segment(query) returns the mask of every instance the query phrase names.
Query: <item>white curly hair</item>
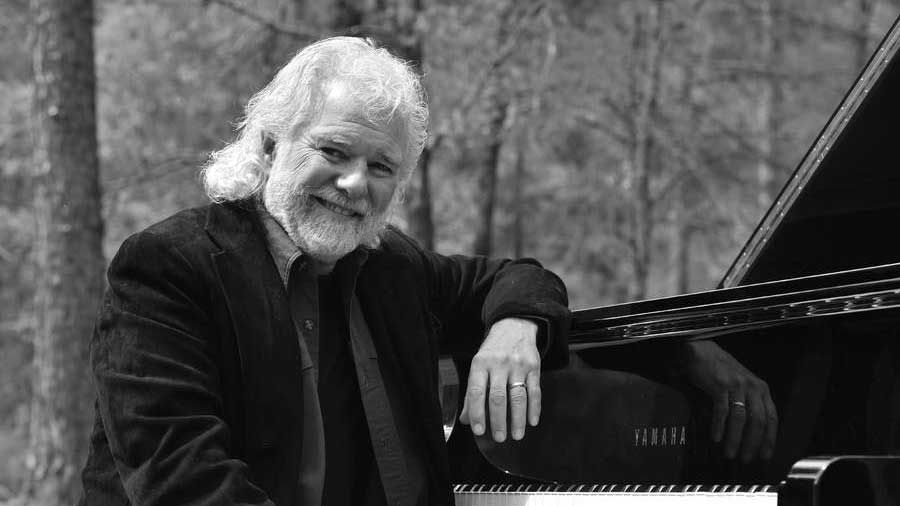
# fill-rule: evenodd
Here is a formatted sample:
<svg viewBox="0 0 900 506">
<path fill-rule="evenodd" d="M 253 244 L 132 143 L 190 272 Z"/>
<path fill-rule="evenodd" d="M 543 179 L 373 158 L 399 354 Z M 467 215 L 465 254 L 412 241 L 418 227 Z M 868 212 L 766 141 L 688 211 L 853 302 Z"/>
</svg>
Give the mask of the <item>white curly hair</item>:
<svg viewBox="0 0 900 506">
<path fill-rule="evenodd" d="M 268 164 L 264 162 L 264 155 L 271 142 L 277 143 L 299 121 L 318 113 L 329 85 L 338 82 L 348 83 L 351 95 L 365 105 L 366 113 L 371 119 L 382 121 L 398 117 L 405 122 L 409 151 L 404 158 L 408 167 L 403 168 L 400 185 L 401 190 L 409 180 L 425 145 L 427 134 L 428 111 L 421 80 L 409 64 L 367 39 L 352 37 L 333 37 L 316 42 L 299 51 L 276 75 L 270 82 L 247 102 L 244 119 L 239 123 L 237 137 L 234 142 L 211 154 L 202 172 L 202 181 L 208 196 L 213 202 L 227 202 L 258 196 L 267 179 Z"/>
</svg>

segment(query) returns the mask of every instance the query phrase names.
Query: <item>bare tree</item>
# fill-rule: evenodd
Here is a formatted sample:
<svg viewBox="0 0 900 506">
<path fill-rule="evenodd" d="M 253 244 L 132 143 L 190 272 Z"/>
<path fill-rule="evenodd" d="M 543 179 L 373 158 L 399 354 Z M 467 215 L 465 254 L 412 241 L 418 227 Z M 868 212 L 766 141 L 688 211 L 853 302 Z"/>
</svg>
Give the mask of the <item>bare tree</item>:
<svg viewBox="0 0 900 506">
<path fill-rule="evenodd" d="M 494 85 L 494 90 L 489 95 L 490 101 L 494 106 L 487 130 L 487 138 L 486 155 L 481 167 L 478 180 L 478 185 L 482 193 L 478 208 L 479 212 L 473 250 L 474 254 L 487 256 L 492 254 L 494 221 L 497 198 L 497 182 L 501 159 L 501 153 L 504 143 L 504 132 L 507 118 L 513 105 L 503 94 L 498 85 Z"/>
<path fill-rule="evenodd" d="M 410 197 L 408 208 L 409 233 L 426 248 L 433 249 L 435 232 L 431 191 L 431 165 L 435 151 L 439 149 L 445 138 L 441 135 L 436 135 L 424 149 L 417 168 L 418 180 L 415 186 L 416 193 Z M 425 68 L 424 35 L 418 28 L 417 19 L 422 15 L 423 7 L 421 0 L 392 0 L 391 4 L 392 18 L 389 23 L 396 35 L 395 47 L 402 57 L 413 63 L 420 71 Z"/>
<path fill-rule="evenodd" d="M 503 159 L 502 154 L 507 135 L 515 122 L 517 105 L 515 81 L 521 79 L 514 76 L 512 56 L 518 50 L 524 33 L 544 11 L 545 6 L 541 1 L 503 3 L 498 11 L 499 22 L 493 44 L 496 49 L 496 54 L 492 62 L 487 68 L 483 89 L 477 85 L 470 88 L 474 94 L 481 91 L 483 110 L 487 112 L 482 121 L 485 126 L 477 149 L 481 151 L 478 181 L 480 191 L 473 252 L 479 255 L 490 255 L 493 250 L 493 244 L 499 173 Z"/>
<path fill-rule="evenodd" d="M 424 150 L 419 160 L 417 190 L 410 200 L 408 221 L 410 235 L 416 239 L 422 246 L 428 249 L 434 249 L 435 229 L 433 217 L 433 204 L 431 192 L 431 165 L 434 153 L 438 150 L 444 137 L 438 135 Z"/>
<path fill-rule="evenodd" d="M 785 171 L 780 163 L 784 111 L 785 107 L 784 88 L 782 67 L 784 63 L 784 17 L 782 11 L 775 9 L 772 0 L 762 0 L 758 3 L 761 35 L 760 54 L 762 66 L 764 70 L 760 84 L 759 102 L 756 111 L 757 136 L 759 140 L 758 152 L 757 179 L 759 187 L 757 201 L 759 208 L 765 210 L 770 206 L 775 195 L 780 189 Z"/>
<path fill-rule="evenodd" d="M 877 0 L 856 0 L 857 5 L 854 30 L 855 34 L 854 49 L 854 61 L 857 71 L 861 71 L 867 62 L 871 54 L 871 50 L 870 46 L 872 38 L 870 34 L 870 29 L 873 18 Z"/>
<path fill-rule="evenodd" d="M 524 257 L 525 239 L 524 220 L 525 216 L 524 189 L 526 174 L 526 159 L 529 146 L 528 141 L 529 135 L 533 130 L 526 127 L 521 129 L 516 138 L 514 150 L 513 173 L 512 189 L 513 193 L 512 200 L 513 227 L 512 236 L 513 258 L 519 258 Z"/>
<path fill-rule="evenodd" d="M 647 291 L 650 263 L 652 259 L 653 219 L 653 199 L 650 188 L 653 139 L 651 133 L 653 114 L 658 102 L 660 87 L 664 29 L 664 6 L 661 0 L 652 0 L 644 11 L 642 4 L 635 13 L 635 27 L 632 41 L 635 61 L 631 69 L 633 119 L 630 124 L 631 144 L 628 162 L 629 184 L 632 194 L 631 242 L 633 251 L 632 264 L 634 276 L 631 297 L 637 299 L 644 298 Z"/>
<path fill-rule="evenodd" d="M 536 73 L 536 77 L 530 88 L 530 104 L 526 113 L 521 114 L 518 122 L 522 124 L 518 131 L 514 147 L 513 177 L 512 188 L 513 194 L 512 199 L 513 229 L 512 233 L 513 255 L 516 259 L 524 256 L 526 234 L 524 225 L 528 206 L 525 206 L 524 191 L 528 174 L 528 161 L 536 158 L 538 143 L 538 126 L 544 107 L 543 96 L 546 90 L 552 68 L 557 56 L 557 29 L 550 14 L 545 10 L 540 15 L 545 31 L 545 39 L 540 67 Z"/>
<path fill-rule="evenodd" d="M 84 408 L 90 398 L 87 361 L 87 345 L 102 286 L 103 258 L 101 248 L 102 231 L 95 114 L 95 83 L 92 0 L 31 0 L 31 10 L 34 26 L 35 130 L 34 175 L 37 181 L 35 208 L 38 226 L 35 250 L 41 275 L 36 290 L 36 310 L 39 320 L 34 334 L 33 383 L 28 457 L 28 479 L 23 490 L 23 495 L 49 504 L 74 502 L 79 486 L 77 478 L 84 457 L 88 433 L 88 412 Z"/>
<path fill-rule="evenodd" d="M 706 0 L 695 0 L 690 7 L 689 16 L 689 33 L 691 44 L 687 49 L 688 58 L 684 68 L 685 75 L 680 92 L 680 103 L 687 107 L 687 124 L 692 125 L 686 145 L 686 152 L 683 160 L 681 173 L 686 177 L 695 178 L 693 166 L 700 164 L 700 136 L 697 128 L 701 121 L 701 108 L 695 95 L 699 73 L 708 65 L 709 35 L 703 24 Z M 678 182 L 679 188 L 679 197 L 675 209 L 673 248 L 675 255 L 675 294 L 690 292 L 692 239 L 698 228 L 693 217 L 694 211 L 691 204 L 690 185 L 682 181 Z"/>
</svg>

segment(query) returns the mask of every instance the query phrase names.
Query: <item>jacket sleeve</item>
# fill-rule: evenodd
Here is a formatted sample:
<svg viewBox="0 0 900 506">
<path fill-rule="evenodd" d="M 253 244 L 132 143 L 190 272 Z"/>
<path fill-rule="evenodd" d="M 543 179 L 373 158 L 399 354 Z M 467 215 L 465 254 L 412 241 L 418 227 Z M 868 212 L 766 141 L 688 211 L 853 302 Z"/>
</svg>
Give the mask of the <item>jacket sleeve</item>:
<svg viewBox="0 0 900 506">
<path fill-rule="evenodd" d="M 174 245 L 159 236 L 145 232 L 129 238 L 123 245 L 108 269 L 109 285 L 91 343 L 91 362 L 98 395 L 98 407 L 114 462 L 128 498 L 133 505 L 273 505 L 262 490 L 250 482 L 246 463 L 229 456 L 230 438 L 229 429 L 222 417 L 222 398 L 206 309 L 209 289 Z"/>
<path fill-rule="evenodd" d="M 421 248 L 411 239 L 397 231 L 393 231 L 415 255 L 414 261 L 420 264 L 426 285 L 432 314 L 439 322 L 442 337 L 441 352 L 462 355 L 473 355 L 481 344 L 486 329 L 499 320 L 509 317 L 519 317 L 533 320 L 539 324 L 539 348 L 542 353 L 544 366 L 554 367 L 565 364 L 568 354 L 566 337 L 570 323 L 570 314 L 565 286 L 559 278 L 532 259 L 493 259 L 479 256 L 441 255 Z"/>
</svg>

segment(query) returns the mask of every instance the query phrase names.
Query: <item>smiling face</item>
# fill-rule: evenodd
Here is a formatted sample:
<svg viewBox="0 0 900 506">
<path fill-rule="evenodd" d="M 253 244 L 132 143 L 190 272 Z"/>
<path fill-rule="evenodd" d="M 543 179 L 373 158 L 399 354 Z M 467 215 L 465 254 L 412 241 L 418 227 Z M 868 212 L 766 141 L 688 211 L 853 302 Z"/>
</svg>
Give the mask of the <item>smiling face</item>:
<svg viewBox="0 0 900 506">
<path fill-rule="evenodd" d="M 299 123 L 277 144 L 263 195 L 265 207 L 304 252 L 320 262 L 330 265 L 360 245 L 375 243 L 398 199 L 398 185 L 405 170 L 407 148 L 402 121 L 398 119 L 377 120 L 367 117 L 363 104 L 348 93 L 347 85 L 339 83 L 329 87 L 324 97 L 320 114 L 311 121 Z"/>
</svg>

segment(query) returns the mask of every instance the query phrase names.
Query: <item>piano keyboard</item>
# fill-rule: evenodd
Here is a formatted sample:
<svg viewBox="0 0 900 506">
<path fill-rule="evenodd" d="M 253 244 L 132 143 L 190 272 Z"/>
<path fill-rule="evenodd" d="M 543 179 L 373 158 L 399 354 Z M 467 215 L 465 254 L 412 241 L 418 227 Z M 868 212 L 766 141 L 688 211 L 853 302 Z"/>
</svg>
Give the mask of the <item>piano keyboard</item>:
<svg viewBox="0 0 900 506">
<path fill-rule="evenodd" d="M 769 485 L 744 486 L 740 485 L 455 485 L 453 490 L 457 506 L 577 506 L 586 505 L 609 506 L 657 506 L 661 505 L 708 506 L 726 504 L 730 506 L 776 506 L 778 497 L 776 487 Z"/>
</svg>

